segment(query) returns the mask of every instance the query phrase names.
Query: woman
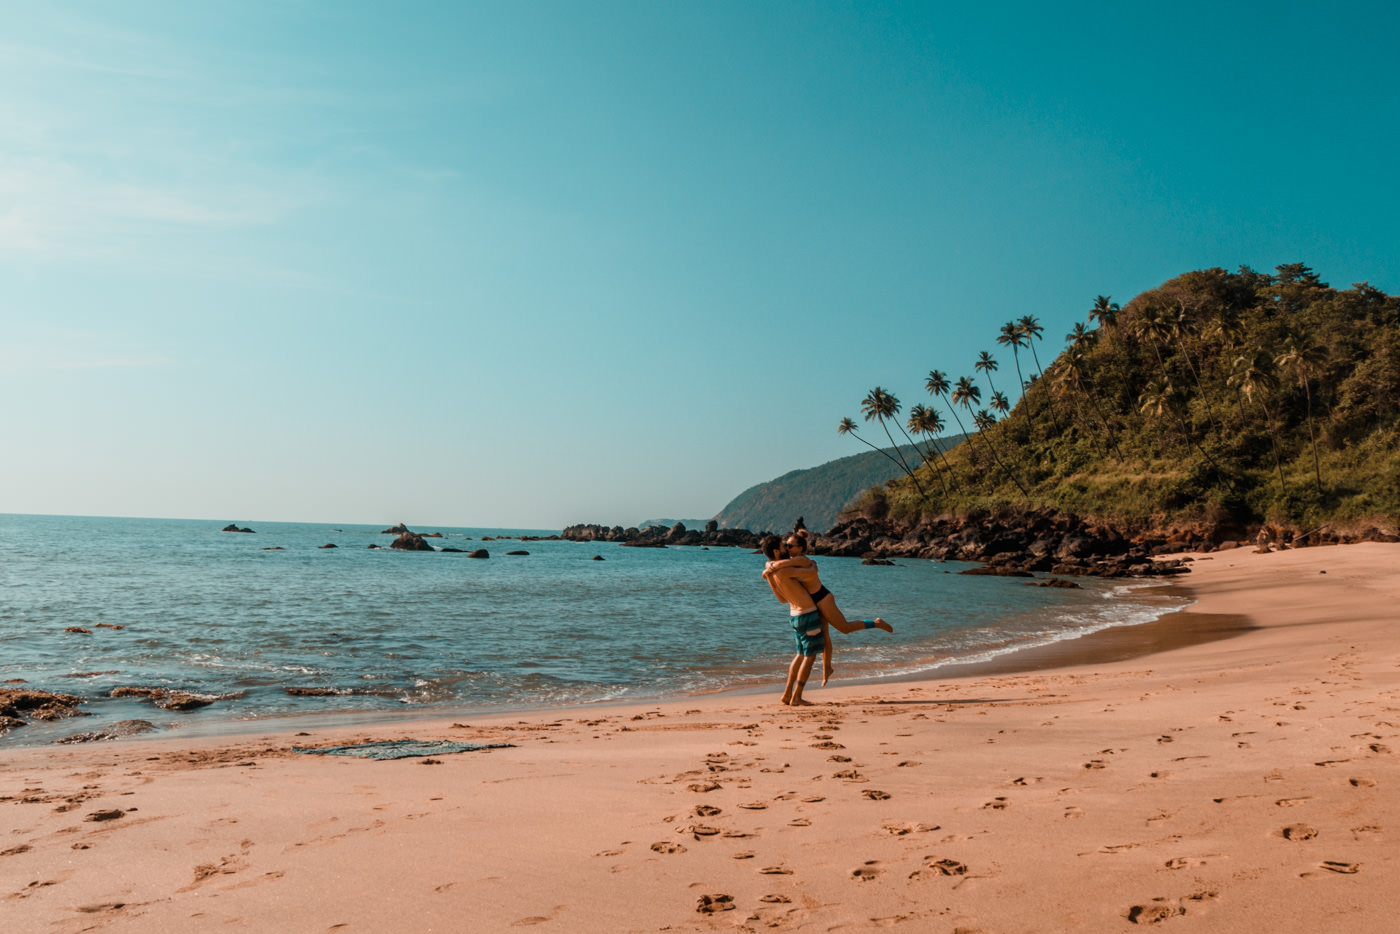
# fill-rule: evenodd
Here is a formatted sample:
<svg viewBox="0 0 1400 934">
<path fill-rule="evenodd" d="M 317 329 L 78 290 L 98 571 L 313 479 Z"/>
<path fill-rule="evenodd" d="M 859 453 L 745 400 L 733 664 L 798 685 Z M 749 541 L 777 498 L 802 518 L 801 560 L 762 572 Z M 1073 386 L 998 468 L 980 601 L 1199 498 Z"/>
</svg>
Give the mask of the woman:
<svg viewBox="0 0 1400 934">
<path fill-rule="evenodd" d="M 877 628 L 892 634 L 894 628 L 882 619 L 848 621 L 837 606 L 833 595 L 820 582 L 814 561 L 807 555 L 809 534 L 806 529 L 797 529 L 776 549 L 765 548 L 765 555 L 770 559 L 765 566 L 763 575 L 781 601 L 786 599 L 775 584 L 779 579 L 796 580 L 810 592 L 812 599 L 821 615 L 824 630 L 830 628 L 847 635 L 858 630 Z M 823 686 L 827 683 L 833 671 L 831 660 L 831 639 L 825 638 L 823 652 Z"/>
</svg>

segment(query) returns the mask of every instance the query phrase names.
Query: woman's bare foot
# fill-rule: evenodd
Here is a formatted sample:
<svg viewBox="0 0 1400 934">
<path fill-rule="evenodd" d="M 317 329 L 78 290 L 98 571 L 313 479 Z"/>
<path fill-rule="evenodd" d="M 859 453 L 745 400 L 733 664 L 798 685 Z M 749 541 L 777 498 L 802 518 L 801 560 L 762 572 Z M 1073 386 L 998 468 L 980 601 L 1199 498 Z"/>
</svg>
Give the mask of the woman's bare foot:
<svg viewBox="0 0 1400 934">
<path fill-rule="evenodd" d="M 880 629 L 888 633 L 892 633 L 894 631 L 892 625 L 883 620 L 884 619 L 877 616 L 873 622 L 876 628 Z"/>
<path fill-rule="evenodd" d="M 805 699 L 799 699 L 790 703 L 791 706 L 814 706 L 813 702 L 811 702 Z"/>
</svg>

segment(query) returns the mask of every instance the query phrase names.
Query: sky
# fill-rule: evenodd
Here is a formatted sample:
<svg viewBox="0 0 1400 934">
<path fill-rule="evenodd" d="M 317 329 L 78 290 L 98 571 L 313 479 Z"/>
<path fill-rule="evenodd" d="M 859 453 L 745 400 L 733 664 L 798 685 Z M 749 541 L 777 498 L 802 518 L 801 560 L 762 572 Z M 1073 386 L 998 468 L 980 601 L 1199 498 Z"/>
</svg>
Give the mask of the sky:
<svg viewBox="0 0 1400 934">
<path fill-rule="evenodd" d="M 916 405 L 929 369 L 969 376 L 982 349 L 1013 370 L 995 339 L 1003 322 L 1033 313 L 1046 329 L 1039 355 L 1048 363 L 1100 293 L 1120 302 L 1190 269 L 1308 263 L 1325 282 L 1400 291 L 1400 84 L 1392 71 L 1400 7 L 1384 3 L 1186 3 L 574 2 L 23 2 L 0 3 L 0 512 L 536 528 L 711 516 L 753 484 L 867 449 L 835 428 L 877 384 Z"/>
</svg>

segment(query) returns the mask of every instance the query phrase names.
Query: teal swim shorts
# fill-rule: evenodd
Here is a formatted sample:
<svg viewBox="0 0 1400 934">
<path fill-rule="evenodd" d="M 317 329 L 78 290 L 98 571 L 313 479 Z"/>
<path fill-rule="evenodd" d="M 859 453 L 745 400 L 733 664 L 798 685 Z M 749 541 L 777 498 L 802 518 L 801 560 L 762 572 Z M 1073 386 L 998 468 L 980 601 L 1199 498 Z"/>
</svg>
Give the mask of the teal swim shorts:
<svg viewBox="0 0 1400 934">
<path fill-rule="evenodd" d="M 824 639 L 821 621 L 820 612 L 816 611 L 810 613 L 790 617 L 795 636 L 797 654 L 805 656 L 812 656 L 822 653 L 824 649 Z"/>
</svg>

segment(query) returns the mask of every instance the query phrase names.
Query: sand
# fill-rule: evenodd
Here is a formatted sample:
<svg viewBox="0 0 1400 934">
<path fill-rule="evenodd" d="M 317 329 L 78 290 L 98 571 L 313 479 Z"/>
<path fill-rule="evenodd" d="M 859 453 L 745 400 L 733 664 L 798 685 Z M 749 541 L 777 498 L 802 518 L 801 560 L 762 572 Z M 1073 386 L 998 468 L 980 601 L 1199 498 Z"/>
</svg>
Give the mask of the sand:
<svg viewBox="0 0 1400 934">
<path fill-rule="evenodd" d="M 721 696 L 655 705 L 218 739 L 167 738 L 0 752 L 0 932 L 377 931 L 803 931 L 1034 932 L 1138 930 L 1263 932 L 1396 931 L 1400 910 L 1400 766 L 1399 545 L 1365 544 L 1259 554 L 1232 551 L 1199 557 L 1183 584 L 1200 599 L 1191 613 L 1159 624 L 1213 628 L 1233 637 L 1106 656 L 1078 665 L 1062 650 L 1050 669 L 810 690 L 813 708 L 780 708 L 772 695 Z M 511 748 L 388 761 L 293 754 L 291 746 L 407 737 L 512 743 Z"/>
</svg>

